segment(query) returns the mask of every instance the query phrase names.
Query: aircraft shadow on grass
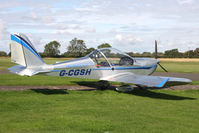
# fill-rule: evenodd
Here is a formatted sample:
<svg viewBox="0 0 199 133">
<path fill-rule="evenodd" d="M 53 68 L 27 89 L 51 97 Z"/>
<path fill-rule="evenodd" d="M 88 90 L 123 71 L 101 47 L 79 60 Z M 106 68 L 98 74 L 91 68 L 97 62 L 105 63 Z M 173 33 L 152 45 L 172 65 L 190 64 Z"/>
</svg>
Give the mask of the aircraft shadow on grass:
<svg viewBox="0 0 199 133">
<path fill-rule="evenodd" d="M 131 95 L 139 96 L 143 97 L 147 97 L 155 99 L 172 100 L 196 100 L 196 98 L 187 97 L 181 96 L 179 96 L 168 94 L 157 92 L 151 91 L 152 89 L 156 89 L 154 88 L 147 88 L 139 89 L 138 87 L 134 87 L 136 88 L 132 91 L 128 92 L 117 92 L 120 93 L 125 93 Z M 46 95 L 50 95 L 63 94 L 63 95 L 68 94 L 67 89 L 50 89 L 46 88 L 40 89 L 42 88 L 37 89 L 33 88 L 35 89 L 30 89 L 33 91 L 37 93 L 41 93 Z M 91 87 L 102 91 L 96 83 L 95 81 L 72 81 L 75 83 L 81 86 Z M 115 86 L 111 86 L 107 89 L 110 90 L 115 90 L 116 87 Z M 95 89 L 93 89 L 86 89 L 83 91 L 91 91 Z"/>
<path fill-rule="evenodd" d="M 182 85 L 187 85 L 187 83 L 177 82 L 169 82 L 165 84 L 165 87 L 169 87 Z"/>
<path fill-rule="evenodd" d="M 37 93 L 41 93 L 46 95 L 50 95 L 63 94 L 64 95 L 65 94 L 69 94 L 66 90 L 68 89 L 51 89 L 45 88 L 43 89 L 29 89 Z"/>
<path fill-rule="evenodd" d="M 130 94 L 138 96 L 147 97 L 148 97 L 156 99 L 172 100 L 196 100 L 196 98 L 187 97 L 181 96 L 179 96 L 168 94 L 158 92 L 154 92 L 147 89 L 142 89 L 144 90 L 134 90 L 130 92 L 127 93 Z"/>
<path fill-rule="evenodd" d="M 117 92 L 119 93 L 123 93 L 139 96 L 152 98 L 156 99 L 171 100 L 196 100 L 196 98 L 187 97 L 181 96 L 179 96 L 168 94 L 157 92 L 151 91 L 149 90 L 156 89 L 158 88 L 147 88 L 139 89 L 138 87 L 134 87 L 136 88 L 133 91 L 129 92 Z M 99 88 L 96 84 L 96 82 L 92 81 L 73 81 L 77 84 L 83 86 L 91 87 L 94 88 L 99 89 Z M 107 89 L 111 90 L 115 90 L 115 86 L 111 86 Z"/>
</svg>

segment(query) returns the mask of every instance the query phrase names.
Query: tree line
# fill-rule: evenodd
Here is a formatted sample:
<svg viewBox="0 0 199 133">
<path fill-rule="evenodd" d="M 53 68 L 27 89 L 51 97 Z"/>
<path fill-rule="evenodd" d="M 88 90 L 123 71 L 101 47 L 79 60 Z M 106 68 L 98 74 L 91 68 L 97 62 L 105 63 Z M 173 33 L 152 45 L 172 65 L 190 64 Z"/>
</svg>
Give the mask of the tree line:
<svg viewBox="0 0 199 133">
<path fill-rule="evenodd" d="M 167 50 L 164 52 L 158 52 L 158 57 L 161 58 L 199 58 L 199 48 L 194 49 L 196 50 L 190 50 L 183 52 L 179 52 L 178 49 L 175 49 Z M 153 53 L 148 52 L 138 53 L 128 52 L 130 53 L 126 53 L 130 55 L 130 56 L 137 57 L 154 57 L 155 55 L 154 51 Z"/>
<path fill-rule="evenodd" d="M 96 49 L 92 47 L 91 48 L 87 48 L 86 44 L 85 44 L 84 40 L 80 40 L 80 39 L 75 38 L 73 39 L 69 42 L 69 44 L 66 49 L 67 51 L 62 54 L 60 54 L 60 52 L 59 47 L 61 46 L 59 42 L 55 41 L 52 41 L 45 45 L 44 50 L 44 52 L 39 54 L 43 57 L 80 57 L 84 56 L 88 54 L 94 50 Z M 100 44 L 97 48 L 113 47 L 109 44 L 107 43 L 104 43 Z"/>
<path fill-rule="evenodd" d="M 44 46 L 44 51 L 39 53 L 42 57 L 81 57 L 86 55 L 96 49 L 92 47 L 88 49 L 84 41 L 79 39 L 75 38 L 70 41 L 68 46 L 66 48 L 66 52 L 62 54 L 60 54 L 60 50 L 59 49 L 61 45 L 58 41 L 54 41 L 56 40 L 50 42 Z M 196 50 L 189 50 L 185 52 L 179 52 L 178 49 L 174 49 L 168 50 L 164 52 L 159 52 L 158 55 L 159 58 L 199 58 L 199 48 L 194 49 Z M 155 53 L 148 52 L 138 53 L 129 52 L 126 54 L 128 54 L 133 57 L 154 57 Z M 102 48 L 113 47 L 108 43 L 103 43 L 97 46 L 99 47 L 96 48 Z M 10 56 L 10 52 L 8 55 L 5 51 L 0 51 L 0 56 Z"/>
</svg>

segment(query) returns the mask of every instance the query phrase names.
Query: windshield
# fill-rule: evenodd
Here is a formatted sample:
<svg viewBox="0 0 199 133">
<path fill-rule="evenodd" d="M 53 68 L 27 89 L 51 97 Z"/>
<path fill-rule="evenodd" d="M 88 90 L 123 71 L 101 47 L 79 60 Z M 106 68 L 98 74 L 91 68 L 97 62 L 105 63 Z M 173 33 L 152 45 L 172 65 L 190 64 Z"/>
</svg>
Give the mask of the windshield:
<svg viewBox="0 0 199 133">
<path fill-rule="evenodd" d="M 105 57 L 104 57 L 100 51 L 96 50 L 89 56 L 96 64 L 96 66 L 101 67 L 99 66 L 104 67 L 110 67 L 109 63 L 108 62 Z"/>
<path fill-rule="evenodd" d="M 103 66 L 130 66 L 134 64 L 134 60 L 131 57 L 124 53 L 116 49 L 112 48 L 103 48 L 101 49 L 95 50 L 89 57 L 93 59 L 93 61 L 97 63 L 98 65 Z"/>
</svg>

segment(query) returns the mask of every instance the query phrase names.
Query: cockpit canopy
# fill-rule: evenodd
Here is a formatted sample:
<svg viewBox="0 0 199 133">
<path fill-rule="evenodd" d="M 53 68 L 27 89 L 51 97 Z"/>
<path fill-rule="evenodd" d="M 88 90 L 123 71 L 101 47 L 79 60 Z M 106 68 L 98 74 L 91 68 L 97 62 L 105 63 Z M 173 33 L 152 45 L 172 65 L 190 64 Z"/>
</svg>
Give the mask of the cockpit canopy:
<svg viewBox="0 0 199 133">
<path fill-rule="evenodd" d="M 101 49 L 97 49 L 93 51 L 93 52 L 89 54 L 89 57 L 95 62 L 98 67 L 106 67 L 119 66 L 117 67 L 122 66 L 131 66 L 135 63 L 134 62 L 133 58 L 126 54 L 116 49 L 112 48 L 103 48 Z"/>
</svg>

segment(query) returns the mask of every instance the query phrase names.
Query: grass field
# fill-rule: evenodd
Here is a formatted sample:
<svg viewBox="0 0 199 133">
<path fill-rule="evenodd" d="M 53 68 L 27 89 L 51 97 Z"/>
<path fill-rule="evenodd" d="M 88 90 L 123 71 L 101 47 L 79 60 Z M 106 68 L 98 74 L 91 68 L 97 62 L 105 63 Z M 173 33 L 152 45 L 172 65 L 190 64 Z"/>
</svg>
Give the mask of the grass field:
<svg viewBox="0 0 199 133">
<path fill-rule="evenodd" d="M 134 91 L 130 94 L 120 93 L 111 90 L 101 91 L 77 91 L 55 90 L 30 90 L 26 91 L 0 91 L 0 132 L 5 133 L 33 133 L 37 132 L 46 133 L 55 132 L 60 133 L 64 132 L 71 133 L 131 133 L 135 132 L 140 133 L 158 133 L 162 132 L 177 133 L 198 133 L 199 129 L 198 127 L 199 121 L 199 90 L 176 91 L 162 90 L 144 90 Z"/>
<path fill-rule="evenodd" d="M 83 81 L 92 83 L 92 81 L 97 81 L 99 80 L 84 79 L 76 78 L 58 77 L 46 76 L 42 76 L 36 75 L 31 77 L 25 76 L 21 76 L 13 74 L 0 74 L 0 86 L 35 86 L 33 85 L 41 86 L 60 85 L 77 85 L 77 82 L 79 82 Z"/>
<path fill-rule="evenodd" d="M 159 58 L 160 61 L 175 62 L 199 62 L 199 58 Z"/>
<path fill-rule="evenodd" d="M 64 132 L 71 133 L 129 133 L 133 132 L 144 133 L 158 133 L 162 132 L 177 133 L 199 133 L 198 123 L 199 125 L 199 90 L 188 90 L 184 91 L 180 90 L 135 90 L 128 94 L 126 93 L 120 93 L 110 90 L 102 91 L 98 90 L 92 91 L 78 91 L 56 90 L 42 89 L 44 90 L 7 91 L 0 91 L 0 133 L 40 133 L 38 132 L 45 133 L 55 132 L 60 133 Z M 64 85 L 76 85 L 83 82 L 91 84 L 97 80 L 91 80 L 68 78 L 41 76 L 37 75 L 32 77 L 13 75 L 15 74 L 0 74 L 0 86 L 16 86 L 31 86 L 35 85 L 39 86 Z M 197 61 L 185 62 L 174 62 L 165 60 L 160 63 L 171 72 L 184 72 L 197 73 L 199 72 L 198 68 L 199 64 Z M 14 64 L 10 62 L 9 58 L 0 58 L 0 70 L 7 70 L 7 68 L 13 66 Z M 68 59 L 62 58 L 57 59 L 51 58 L 45 58 L 44 61 L 50 64 Z M 199 84 L 199 81 L 195 81 L 191 84 Z M 161 71 L 159 67 L 157 71 Z M 111 83 L 115 85 L 119 83 Z"/>
<path fill-rule="evenodd" d="M 13 74 L 0 74 L 0 86 L 35 86 L 33 85 L 42 86 L 58 86 L 71 85 L 75 85 L 82 84 L 82 82 L 89 83 L 89 85 L 92 85 L 99 80 L 84 79 L 76 78 L 59 77 L 43 76 L 36 75 L 31 77 L 25 76 L 21 76 Z M 195 85 L 199 85 L 199 81 L 194 81 L 190 84 Z M 112 85 L 121 85 L 121 83 L 117 82 L 111 82 Z"/>
<path fill-rule="evenodd" d="M 27 85 L 25 86 L 38 85 L 40 86 L 45 85 L 77 85 L 77 82 L 85 81 L 82 79 L 66 78 L 56 77 L 38 76 L 38 75 L 31 77 L 32 78 L 26 76 L 22 77 L 17 75 L 11 74 L 1 74 L 0 77 L 0 86 L 4 86 L 9 85 L 9 86 L 20 85 Z M 171 59 L 172 61 L 168 61 L 168 59 L 161 59 L 161 64 L 170 72 L 182 72 L 197 73 L 199 72 L 198 65 L 199 67 L 199 62 L 197 62 L 195 58 L 195 60 L 190 60 L 186 59 L 185 61 L 182 61 L 182 59 L 176 59 L 177 60 L 179 61 L 174 62 L 175 59 Z M 10 58 L 6 57 L 1 57 L 0 60 L 0 70 L 7 70 L 7 69 L 15 64 L 10 62 Z M 52 64 L 56 62 L 57 61 L 59 62 L 71 59 L 72 58 L 44 58 L 44 61 L 49 64 Z M 199 81 L 195 81 L 191 84 L 195 84 L 198 85 L 199 83 Z M 162 71 L 162 68 L 161 70 L 158 66 L 157 71 Z M 88 81 L 97 81 L 95 80 L 85 80 Z M 117 84 L 119 83 L 115 83 L 113 84 Z"/>
<path fill-rule="evenodd" d="M 162 65 L 170 72 L 180 72 L 195 73 L 199 73 L 199 68 L 198 70 L 199 63 L 199 59 L 171 59 L 171 61 L 170 61 L 167 59 L 160 59 Z M 16 64 L 10 62 L 10 58 L 6 57 L 1 57 L 0 60 L 0 70 L 6 70 L 10 67 Z M 58 62 L 64 61 L 72 59 L 73 58 L 44 58 L 44 61 L 48 64 L 52 64 Z M 163 72 L 163 71 L 159 66 L 156 71 L 159 72 Z"/>
<path fill-rule="evenodd" d="M 161 61 L 161 63 L 160 61 L 161 65 L 165 67 L 168 71 L 169 72 L 178 72 L 193 73 L 199 73 L 199 62 L 182 62 L 166 61 Z M 159 66 L 156 71 L 159 72 L 163 72 L 163 71 Z"/>
</svg>

